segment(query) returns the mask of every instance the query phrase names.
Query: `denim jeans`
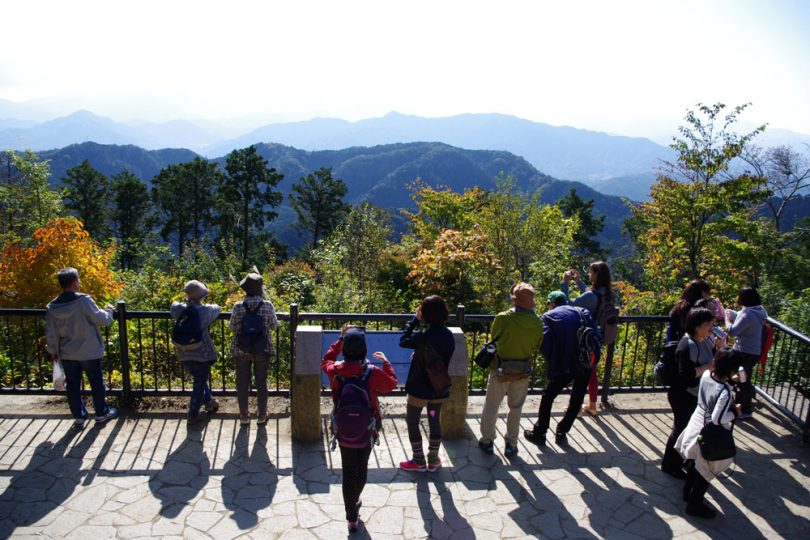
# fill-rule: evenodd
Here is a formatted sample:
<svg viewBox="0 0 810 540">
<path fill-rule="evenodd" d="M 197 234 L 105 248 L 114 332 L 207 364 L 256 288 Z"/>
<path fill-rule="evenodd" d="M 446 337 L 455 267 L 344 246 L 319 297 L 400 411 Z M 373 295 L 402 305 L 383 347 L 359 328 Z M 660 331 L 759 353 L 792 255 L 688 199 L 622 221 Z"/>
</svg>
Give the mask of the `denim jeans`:
<svg viewBox="0 0 810 540">
<path fill-rule="evenodd" d="M 194 417 L 198 415 L 201 406 L 209 403 L 213 399 L 209 385 L 210 370 L 211 362 L 206 362 L 186 361 L 182 363 L 192 376 L 193 382 L 192 394 L 190 399 L 189 410 L 189 416 Z"/>
<path fill-rule="evenodd" d="M 62 364 L 66 377 L 67 395 L 69 407 L 74 418 L 87 418 L 88 414 L 85 408 L 81 394 L 82 388 L 81 382 L 82 372 L 86 373 L 92 392 L 95 415 L 101 416 L 107 413 L 108 409 L 105 399 L 105 389 L 102 370 L 101 359 L 83 361 L 69 360 L 62 360 Z"/>
</svg>

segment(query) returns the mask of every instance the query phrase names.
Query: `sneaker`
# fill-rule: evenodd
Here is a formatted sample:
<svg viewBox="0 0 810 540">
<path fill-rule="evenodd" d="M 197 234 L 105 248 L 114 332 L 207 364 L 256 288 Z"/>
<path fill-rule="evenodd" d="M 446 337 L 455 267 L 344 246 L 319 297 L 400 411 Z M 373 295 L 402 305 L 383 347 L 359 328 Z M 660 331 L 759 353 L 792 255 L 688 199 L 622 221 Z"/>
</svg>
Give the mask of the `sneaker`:
<svg viewBox="0 0 810 540">
<path fill-rule="evenodd" d="M 555 443 L 559 446 L 567 446 L 568 443 L 567 434 L 563 433 L 555 433 Z"/>
<path fill-rule="evenodd" d="M 430 462 L 432 461 L 428 461 L 427 466 L 427 468 L 426 466 L 428 472 L 434 472 L 440 468 L 442 464 L 442 460 L 438 457 L 437 456 L 436 461 Z"/>
<path fill-rule="evenodd" d="M 189 414 L 187 417 L 187 425 L 189 426 L 193 426 L 198 424 L 204 421 L 205 419 L 202 414 L 193 415 Z"/>
<path fill-rule="evenodd" d="M 81 429 L 85 427 L 87 420 L 86 416 L 85 418 L 78 418 L 74 419 L 74 423 L 73 424 L 74 428 Z"/>
<path fill-rule="evenodd" d="M 488 442 L 488 443 L 481 441 L 479 441 L 478 446 L 483 452 L 487 454 L 492 455 L 494 454 L 494 446 L 493 442 Z"/>
<path fill-rule="evenodd" d="M 359 513 L 362 506 L 362 499 L 358 499 L 357 503 L 356 504 L 356 508 L 358 515 L 358 521 L 360 517 Z"/>
<path fill-rule="evenodd" d="M 406 471 L 422 472 L 426 472 L 427 468 L 424 463 L 421 464 L 409 459 L 408 461 L 404 461 L 400 463 L 399 468 Z"/>
<path fill-rule="evenodd" d="M 504 455 L 508 458 L 515 457 L 518 453 L 518 447 L 516 446 L 511 445 L 510 443 L 506 443 L 504 450 Z"/>
<path fill-rule="evenodd" d="M 240 425 L 243 426 L 249 426 L 251 420 L 249 415 L 240 415 Z"/>
<path fill-rule="evenodd" d="M 688 503 L 686 507 L 686 514 L 693 516 L 708 519 L 712 519 L 716 517 L 717 511 L 713 508 L 704 502 L 696 504 L 692 503 Z"/>
<path fill-rule="evenodd" d="M 739 420 L 749 419 L 753 417 L 753 415 L 754 414 L 750 413 L 743 412 L 739 414 L 736 419 Z"/>
<path fill-rule="evenodd" d="M 257 425 L 263 425 L 267 424 L 269 417 L 267 413 L 262 413 L 258 415 L 257 421 Z"/>
<path fill-rule="evenodd" d="M 214 399 L 213 398 L 210 402 L 205 405 L 205 409 L 206 411 L 209 415 L 214 414 L 218 411 L 219 407 L 219 402 Z"/>
<path fill-rule="evenodd" d="M 353 521 L 349 521 L 347 522 L 348 528 L 349 533 L 353 533 L 357 531 L 359 526 L 359 518 L 358 520 Z"/>
<path fill-rule="evenodd" d="M 530 442 L 540 447 L 544 447 L 546 443 L 546 438 L 545 434 L 541 434 L 533 430 L 524 430 L 524 438 Z"/>
<path fill-rule="evenodd" d="M 95 416 L 95 422 L 98 424 L 104 423 L 111 419 L 115 418 L 118 414 L 118 409 L 110 406 L 105 414 L 100 416 Z"/>
</svg>

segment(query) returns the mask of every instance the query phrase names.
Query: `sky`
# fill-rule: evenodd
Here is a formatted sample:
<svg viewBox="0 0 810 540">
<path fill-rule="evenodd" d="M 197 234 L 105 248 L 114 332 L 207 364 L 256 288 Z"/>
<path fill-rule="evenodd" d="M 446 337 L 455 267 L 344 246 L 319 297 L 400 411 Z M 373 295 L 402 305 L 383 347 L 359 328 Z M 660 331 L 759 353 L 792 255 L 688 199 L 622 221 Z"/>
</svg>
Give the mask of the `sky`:
<svg viewBox="0 0 810 540">
<path fill-rule="evenodd" d="M 0 99 L 37 104 L 65 114 L 81 108 L 116 120 L 136 123 L 180 118 L 213 120 L 240 119 L 257 124 L 332 116 L 353 121 L 393 112 L 439 118 L 464 113 L 504 113 L 543 123 L 655 138 L 674 134 L 687 109 L 698 103 L 752 104 L 742 119 L 810 134 L 810 3 L 799 0 L 545 1 L 314 1 L 176 0 L 56 1 L 28 0 L 4 3 L 0 36 Z"/>
</svg>

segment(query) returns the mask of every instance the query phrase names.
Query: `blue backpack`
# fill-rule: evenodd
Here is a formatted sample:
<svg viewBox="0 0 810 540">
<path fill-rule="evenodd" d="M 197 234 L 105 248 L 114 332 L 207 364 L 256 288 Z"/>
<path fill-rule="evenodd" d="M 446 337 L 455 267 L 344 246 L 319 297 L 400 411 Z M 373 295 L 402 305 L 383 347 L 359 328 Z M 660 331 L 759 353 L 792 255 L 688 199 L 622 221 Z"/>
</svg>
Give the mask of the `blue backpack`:
<svg viewBox="0 0 810 540">
<path fill-rule="evenodd" d="M 202 327 L 198 310 L 189 303 L 180 314 L 175 323 L 172 333 L 172 341 L 175 346 L 182 351 L 189 351 L 197 349 L 201 346 L 203 335 Z"/>
<path fill-rule="evenodd" d="M 245 314 L 241 321 L 240 331 L 237 335 L 237 345 L 239 349 L 247 353 L 255 354 L 267 351 L 269 347 L 269 337 L 262 317 L 259 312 L 264 302 L 260 302 L 252 311 L 248 308 L 247 304 L 243 303 Z"/>
<path fill-rule="evenodd" d="M 359 375 L 347 378 L 336 376 L 339 386 L 333 409 L 331 426 L 332 430 L 332 447 L 337 443 L 346 448 L 363 448 L 369 445 L 376 433 L 376 418 L 372 409 L 368 386 L 368 380 L 374 368 L 366 364 L 363 370 Z"/>
</svg>

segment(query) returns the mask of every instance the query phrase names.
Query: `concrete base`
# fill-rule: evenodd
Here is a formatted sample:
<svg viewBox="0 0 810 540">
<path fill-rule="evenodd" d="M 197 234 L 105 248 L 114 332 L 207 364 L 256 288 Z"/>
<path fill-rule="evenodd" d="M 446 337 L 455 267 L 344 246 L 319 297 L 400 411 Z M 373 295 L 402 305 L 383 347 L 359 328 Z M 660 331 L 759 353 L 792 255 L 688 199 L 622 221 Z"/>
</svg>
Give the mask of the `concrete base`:
<svg viewBox="0 0 810 540">
<path fill-rule="evenodd" d="M 291 433 L 293 440 L 301 442 L 318 442 L 321 438 L 321 429 L 320 420 L 321 416 L 320 405 L 320 375 L 295 375 L 292 382 L 290 407 L 291 413 Z"/>
<path fill-rule="evenodd" d="M 465 438 L 466 425 L 466 417 L 468 402 L 468 375 L 462 376 L 451 376 L 452 384 L 449 398 L 442 405 L 441 415 L 442 435 L 443 439 L 461 439 Z"/>
</svg>

